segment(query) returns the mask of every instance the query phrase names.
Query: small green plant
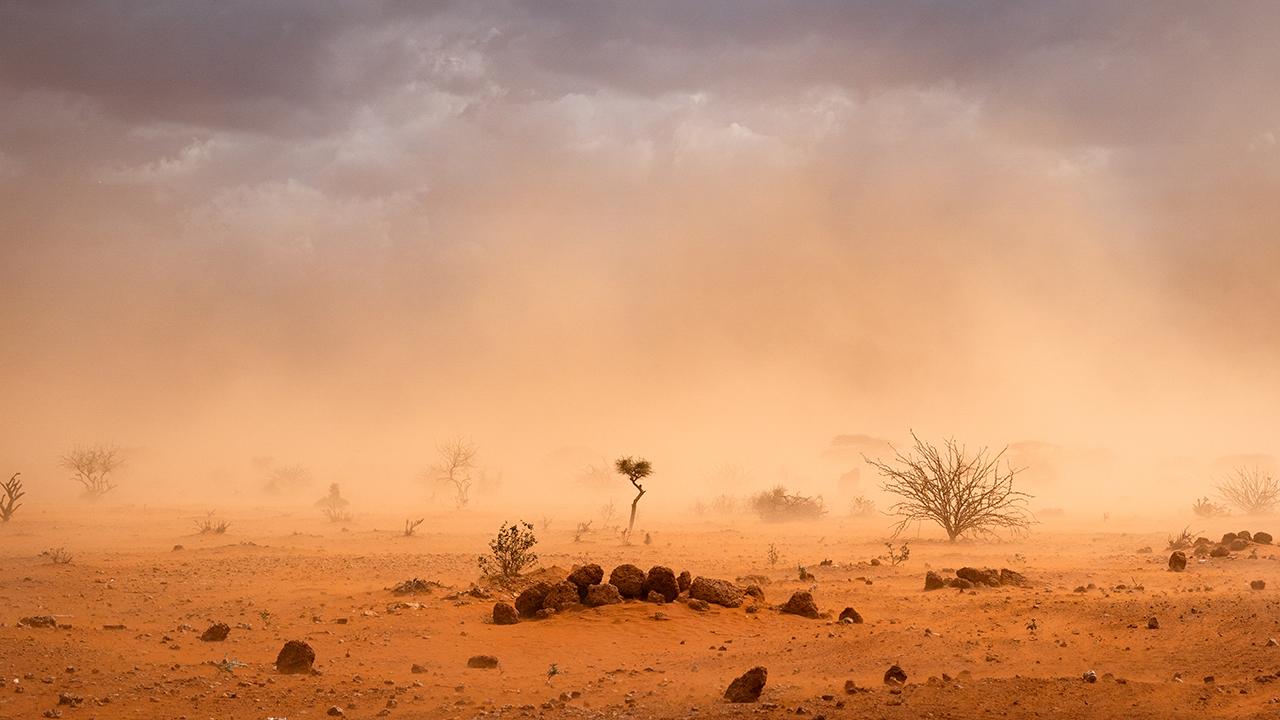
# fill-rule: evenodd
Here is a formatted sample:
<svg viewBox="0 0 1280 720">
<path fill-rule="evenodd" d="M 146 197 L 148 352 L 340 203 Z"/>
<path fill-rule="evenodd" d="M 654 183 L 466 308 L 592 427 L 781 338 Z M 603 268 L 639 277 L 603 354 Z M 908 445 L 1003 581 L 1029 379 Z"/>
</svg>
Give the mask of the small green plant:
<svg viewBox="0 0 1280 720">
<path fill-rule="evenodd" d="M 780 556 L 776 547 L 774 544 L 770 544 L 766 556 L 770 566 L 776 566 Z"/>
<path fill-rule="evenodd" d="M 0 489 L 3 489 L 4 496 L 0 498 L 0 521 L 8 523 L 16 511 L 21 505 L 19 501 L 25 493 L 20 478 L 20 473 L 14 473 L 9 480 L 0 485 Z"/>
<path fill-rule="evenodd" d="M 886 542 L 885 545 L 887 550 L 886 554 L 880 556 L 882 560 L 889 562 L 890 565 L 896 566 L 904 562 L 909 558 L 910 550 L 908 543 L 904 542 L 901 545 L 897 546 L 890 542 Z"/>
<path fill-rule="evenodd" d="M 521 521 L 510 525 L 504 523 L 494 539 L 489 543 L 490 555 L 478 557 L 478 565 L 483 575 L 510 579 L 517 576 L 524 570 L 537 562 L 537 555 L 531 550 L 537 544 L 533 524 Z"/>
</svg>

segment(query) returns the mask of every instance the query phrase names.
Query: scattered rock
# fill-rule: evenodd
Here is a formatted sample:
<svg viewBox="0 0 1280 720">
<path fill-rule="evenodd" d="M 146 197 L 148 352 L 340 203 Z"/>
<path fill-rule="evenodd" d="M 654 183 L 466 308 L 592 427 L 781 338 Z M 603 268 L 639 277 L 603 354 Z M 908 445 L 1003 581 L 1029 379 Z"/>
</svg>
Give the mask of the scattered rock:
<svg viewBox="0 0 1280 720">
<path fill-rule="evenodd" d="M 1020 573 L 1007 568 L 1002 568 L 999 572 L 999 581 L 1001 585 L 1020 587 L 1024 587 L 1028 584 L 1026 577 Z"/>
<path fill-rule="evenodd" d="M 1219 545 L 1210 550 L 1210 557 L 1218 558 L 1223 557 L 1228 557 L 1230 554 L 1230 549 L 1225 545 Z"/>
<path fill-rule="evenodd" d="M 1137 554 L 1149 554 L 1153 553 L 1153 548 L 1150 546 L 1144 546 L 1136 550 Z"/>
<path fill-rule="evenodd" d="M 724 693 L 724 698 L 730 703 L 746 703 L 755 702 L 759 699 L 767 680 L 768 671 L 764 666 L 758 666 L 749 670 L 731 683 Z"/>
<path fill-rule="evenodd" d="M 852 624 L 862 624 L 864 621 L 861 615 L 853 607 L 847 607 L 839 613 L 838 619 L 841 623 Z"/>
<path fill-rule="evenodd" d="M 81 696 L 64 692 L 60 692 L 58 698 L 58 705 L 63 706 L 78 707 L 82 705 L 85 699 Z"/>
<path fill-rule="evenodd" d="M 1270 544 L 1273 542 L 1273 538 L 1271 534 L 1266 532 L 1258 532 L 1253 535 L 1253 542 L 1261 544 Z"/>
<path fill-rule="evenodd" d="M 1169 556 L 1168 565 L 1170 571 L 1177 572 L 1181 572 L 1185 570 L 1187 562 L 1186 554 L 1181 551 L 1175 551 Z"/>
<path fill-rule="evenodd" d="M 392 588 L 392 592 L 398 595 L 431 593 L 433 589 L 443 587 L 438 583 L 430 581 L 426 581 L 415 577 L 409 580 L 403 581 Z"/>
<path fill-rule="evenodd" d="M 544 600 L 553 587 L 547 582 L 537 582 L 522 591 L 517 597 L 514 606 L 521 617 L 533 617 L 543 606 Z"/>
<path fill-rule="evenodd" d="M 1250 544 L 1249 540 L 1238 537 L 1236 539 L 1231 541 L 1228 545 L 1228 549 L 1231 551 L 1236 552 L 1247 550 Z"/>
<path fill-rule="evenodd" d="M 799 615 L 811 619 L 817 619 L 819 616 L 819 611 L 811 593 L 808 591 L 796 591 L 789 599 L 786 603 L 779 608 L 782 613 Z"/>
<path fill-rule="evenodd" d="M 994 587 L 1000 585 L 1000 575 L 999 571 L 992 569 L 979 569 L 971 567 L 962 567 L 956 571 L 957 577 L 968 581 L 975 585 L 985 585 Z"/>
<path fill-rule="evenodd" d="M 700 576 L 692 581 L 689 592 L 690 597 L 696 599 L 730 608 L 736 608 L 742 606 L 744 594 L 740 589 L 728 581 Z"/>
<path fill-rule="evenodd" d="M 893 665 L 885 672 L 883 680 L 884 684 L 894 686 L 906 684 L 907 679 L 907 675 L 901 667 L 895 664 Z"/>
<path fill-rule="evenodd" d="M 1098 678 L 1096 672 L 1092 670 L 1086 670 L 1082 675 L 1082 680 L 1087 683 L 1096 683 Z"/>
<path fill-rule="evenodd" d="M 610 574 L 609 583 L 615 586 L 624 599 L 637 599 L 643 597 L 644 584 L 646 576 L 643 570 L 633 564 L 625 564 L 614 568 Z"/>
<path fill-rule="evenodd" d="M 494 604 L 492 611 L 492 618 L 495 625 L 512 625 L 519 623 L 519 615 L 515 607 L 508 603 L 504 602 L 498 602 Z"/>
<path fill-rule="evenodd" d="M 428 672 L 428 669 L 424 666 L 420 664 L 411 664 L 411 668 L 410 670 L 412 674 L 424 674 Z"/>
<path fill-rule="evenodd" d="M 695 598 L 691 598 L 686 605 L 692 610 L 700 612 L 704 612 L 710 609 L 710 605 L 708 602 Z"/>
<path fill-rule="evenodd" d="M 469 658 L 467 662 L 467 667 L 474 669 L 492 669 L 498 667 L 499 661 L 497 657 L 490 655 L 476 655 Z"/>
<path fill-rule="evenodd" d="M 649 590 L 645 598 L 647 602 L 658 604 L 665 604 L 667 601 L 665 596 L 655 590 Z"/>
<path fill-rule="evenodd" d="M 590 607 L 597 607 L 605 605 L 614 604 L 622 602 L 622 598 L 616 586 L 608 583 L 589 586 L 585 600 L 585 604 Z"/>
<path fill-rule="evenodd" d="M 1147 628 L 1150 630 L 1156 630 L 1160 628 L 1158 617 L 1153 616 L 1148 619 L 1147 624 Z"/>
<path fill-rule="evenodd" d="M 1254 539 L 1250 532 L 1246 530 L 1243 530 L 1236 533 L 1236 537 L 1239 539 L 1242 539 L 1246 541 L 1250 541 Z"/>
<path fill-rule="evenodd" d="M 653 566 L 646 575 L 643 586 L 644 593 L 647 597 L 651 593 L 655 592 L 661 595 L 665 602 L 672 602 L 678 597 L 680 590 L 676 574 L 671 568 L 663 566 Z"/>
<path fill-rule="evenodd" d="M 218 622 L 211 625 L 200 635 L 200 640 L 206 642 L 220 642 L 225 640 L 228 636 L 231 628 L 225 623 Z"/>
<path fill-rule="evenodd" d="M 1237 534 L 1229 532 L 1223 535 L 1220 544 L 1224 545 L 1228 544 L 1237 538 Z"/>
<path fill-rule="evenodd" d="M 680 592 L 683 593 L 688 592 L 692 581 L 692 577 L 689 571 L 685 570 L 677 576 L 677 584 Z"/>
<path fill-rule="evenodd" d="M 19 619 L 18 626 L 22 627 L 39 628 L 57 628 L 57 622 L 55 618 L 51 616 L 30 616 Z"/>
<path fill-rule="evenodd" d="M 936 590 L 945 588 L 948 583 L 940 574 L 931 570 L 926 573 L 924 589 L 926 591 Z"/>
<path fill-rule="evenodd" d="M 753 598 L 756 601 L 761 603 L 765 602 L 765 595 L 762 587 L 756 584 L 752 584 L 746 586 L 743 590 L 746 596 Z"/>
<path fill-rule="evenodd" d="M 554 608 L 544 607 L 534 613 L 534 618 L 541 620 L 553 617 L 557 612 Z"/>
<path fill-rule="evenodd" d="M 278 672 L 285 674 L 303 674 L 312 672 L 315 659 L 315 652 L 308 643 L 298 640 L 289 640 L 279 652 L 275 662 Z"/>
<path fill-rule="evenodd" d="M 553 585 L 544 597 L 542 608 L 554 610 L 558 612 L 568 609 L 579 604 L 580 600 L 577 586 L 566 580 Z"/>
<path fill-rule="evenodd" d="M 1263 590 L 1267 587 L 1265 581 L 1258 579 L 1250 582 L 1250 589 L 1258 591 Z"/>
<path fill-rule="evenodd" d="M 575 567 L 566 579 L 578 588 L 580 599 L 585 601 L 590 586 L 600 584 L 604 576 L 603 570 L 600 565 L 592 563 Z"/>
<path fill-rule="evenodd" d="M 965 590 L 970 589 L 975 586 L 972 582 L 964 578 L 960 578 L 958 577 L 949 582 L 949 586 L 956 589 Z"/>
<path fill-rule="evenodd" d="M 327 716 L 339 717 L 345 714 L 341 707 L 335 705 L 330 707 L 327 711 Z"/>
</svg>

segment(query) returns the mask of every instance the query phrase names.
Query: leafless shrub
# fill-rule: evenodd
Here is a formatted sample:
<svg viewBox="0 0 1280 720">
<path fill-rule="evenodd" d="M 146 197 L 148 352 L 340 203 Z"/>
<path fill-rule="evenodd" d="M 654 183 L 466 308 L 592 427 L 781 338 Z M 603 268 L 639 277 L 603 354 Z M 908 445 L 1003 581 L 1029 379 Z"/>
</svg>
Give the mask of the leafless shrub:
<svg viewBox="0 0 1280 720">
<path fill-rule="evenodd" d="M 73 557 L 64 547 L 58 547 L 44 550 L 39 554 L 43 557 L 47 557 L 52 564 L 71 564 Z"/>
<path fill-rule="evenodd" d="M 1246 514 L 1255 515 L 1270 513 L 1280 504 L 1280 483 L 1273 476 L 1264 473 L 1256 467 L 1238 467 L 1216 488 L 1223 499 Z"/>
<path fill-rule="evenodd" d="M 403 536 L 407 537 L 411 537 L 415 534 L 417 527 L 423 523 L 425 519 L 420 519 L 414 520 L 406 519 L 404 527 Z"/>
<path fill-rule="evenodd" d="M 887 562 L 892 566 L 896 566 L 906 561 L 910 555 L 910 550 L 908 542 L 904 542 L 897 546 L 890 542 L 884 542 L 887 552 L 879 557 L 881 560 Z"/>
<path fill-rule="evenodd" d="M 351 513 L 346 509 L 349 505 L 349 501 L 341 496 L 339 483 L 332 483 L 326 496 L 316 501 L 315 505 L 320 508 L 327 519 L 331 522 L 349 522 L 352 518 Z"/>
<path fill-rule="evenodd" d="M 264 489 L 268 493 L 290 492 L 311 485 L 313 481 L 312 471 L 304 465 L 298 464 L 292 465 L 270 467 Z"/>
<path fill-rule="evenodd" d="M 1167 548 L 1169 551 L 1190 549 L 1193 546 L 1196 538 L 1199 534 L 1199 531 L 1190 531 L 1189 526 L 1182 530 L 1179 534 L 1172 536 L 1168 539 Z"/>
<path fill-rule="evenodd" d="M 84 495 L 90 499 L 98 499 L 117 487 L 109 476 L 124 463 L 124 458 L 117 447 L 103 445 L 97 445 L 89 447 L 77 447 L 61 457 L 61 466 L 75 473 L 72 479 L 82 485 Z"/>
<path fill-rule="evenodd" d="M 849 513 L 850 517 L 857 518 L 865 518 L 874 516 L 876 512 L 874 501 L 861 495 L 856 497 L 850 502 Z"/>
<path fill-rule="evenodd" d="M 7 523 L 21 505 L 20 500 L 25 494 L 20 477 L 20 473 L 14 473 L 9 480 L 0 485 L 4 497 L 0 497 L 0 521 Z"/>
<path fill-rule="evenodd" d="M 592 521 L 588 520 L 588 521 L 578 523 L 574 533 L 574 543 L 580 543 L 583 537 L 590 532 Z"/>
<path fill-rule="evenodd" d="M 617 516 L 615 503 L 611 499 L 609 502 L 601 506 L 600 511 L 602 527 L 608 529 L 613 527 Z"/>
<path fill-rule="evenodd" d="M 439 462 L 424 473 L 423 477 L 438 488 L 446 489 L 453 494 L 454 505 L 458 509 L 463 509 L 468 505 L 470 492 L 473 482 L 472 474 L 476 468 L 476 459 L 479 449 L 471 441 L 460 438 L 456 438 L 437 447 Z"/>
<path fill-rule="evenodd" d="M 770 566 L 775 566 L 780 558 L 776 545 L 771 543 L 768 547 L 766 555 L 766 558 Z"/>
<path fill-rule="evenodd" d="M 547 532 L 554 521 L 554 517 L 550 516 L 542 516 L 539 525 L 540 529 Z"/>
<path fill-rule="evenodd" d="M 1208 497 L 1202 497 L 1192 504 L 1193 513 L 1199 517 L 1208 518 L 1223 517 L 1229 514 L 1227 508 L 1220 504 L 1212 502 Z"/>
<path fill-rule="evenodd" d="M 229 528 L 231 522 L 224 520 L 216 520 L 214 517 L 216 511 L 209 511 L 204 518 L 195 521 L 196 526 L 199 534 L 225 534 Z"/>
<path fill-rule="evenodd" d="M 953 440 L 946 440 L 942 450 L 926 443 L 913 433 L 914 451 L 907 454 L 895 450 L 894 464 L 871 459 L 866 459 L 883 477 L 882 489 L 902 499 L 890 506 L 890 513 L 901 518 L 893 530 L 895 538 L 911 522 L 929 521 L 938 524 L 952 542 L 963 535 L 995 535 L 1000 528 L 1015 533 L 1024 532 L 1034 520 L 1025 507 L 1028 494 L 1013 490 L 1013 478 L 1018 471 L 1007 466 L 1003 471 L 999 467 L 1004 451 L 991 455 L 985 447 L 971 455 Z"/>
<path fill-rule="evenodd" d="M 767 491 L 762 491 L 751 498 L 750 503 L 752 510 L 765 522 L 780 522 L 811 519 L 815 519 L 826 513 L 825 505 L 821 496 L 812 497 L 789 493 L 784 486 L 778 485 Z"/>
</svg>

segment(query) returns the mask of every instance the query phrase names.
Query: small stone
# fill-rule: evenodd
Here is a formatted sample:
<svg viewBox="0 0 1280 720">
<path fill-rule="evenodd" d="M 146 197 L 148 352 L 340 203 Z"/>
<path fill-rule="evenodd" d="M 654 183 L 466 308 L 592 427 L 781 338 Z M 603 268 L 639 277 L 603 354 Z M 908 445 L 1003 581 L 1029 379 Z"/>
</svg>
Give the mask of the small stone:
<svg viewBox="0 0 1280 720">
<path fill-rule="evenodd" d="M 206 642 L 220 642 L 225 640 L 228 636 L 231 628 L 225 623 L 218 622 L 213 624 L 202 633 L 200 640 Z"/>
<path fill-rule="evenodd" d="M 1150 630 L 1156 630 L 1160 628 L 1159 622 L 1157 617 L 1153 616 L 1148 619 L 1147 624 L 1147 628 Z"/>
<path fill-rule="evenodd" d="M 1096 672 L 1092 670 L 1086 670 L 1082 675 L 1082 680 L 1087 683 L 1096 683 L 1098 679 Z"/>
<path fill-rule="evenodd" d="M 1181 551 L 1175 551 L 1169 556 L 1168 565 L 1170 571 L 1177 572 L 1181 572 L 1185 570 L 1187 562 L 1186 554 Z"/>
<path fill-rule="evenodd" d="M 895 664 L 885 671 L 883 681 L 885 685 L 896 686 L 905 684 L 907 680 L 907 675 L 901 667 Z"/>
<path fill-rule="evenodd" d="M 1266 584 L 1264 580 L 1258 579 L 1250 582 L 1250 589 L 1257 591 L 1263 590 L 1266 588 Z"/>
<path fill-rule="evenodd" d="M 608 583 L 593 585 L 589 587 L 585 599 L 585 604 L 589 607 L 598 607 L 622 602 L 622 597 L 616 586 Z"/>
<path fill-rule="evenodd" d="M 327 715 L 335 717 L 339 717 L 345 714 L 343 710 L 338 706 L 335 705 L 330 707 L 327 711 Z"/>
<path fill-rule="evenodd" d="M 819 612 L 811 593 L 808 591 L 796 591 L 784 605 L 779 608 L 782 613 L 799 615 L 807 618 L 816 619 L 819 617 Z"/>
<path fill-rule="evenodd" d="M 687 605 L 690 609 L 699 612 L 704 612 L 710 609 L 710 604 L 707 602 L 696 598 L 688 600 Z"/>
<path fill-rule="evenodd" d="M 861 615 L 852 607 L 847 607 L 839 613 L 838 619 L 841 623 L 850 624 L 862 624 L 864 621 Z"/>
<path fill-rule="evenodd" d="M 469 658 L 467 662 L 467 667 L 474 669 L 492 669 L 498 667 L 499 661 L 497 657 L 490 655 L 476 655 Z"/>
<path fill-rule="evenodd" d="M 494 604 L 492 611 L 492 618 L 495 625 L 510 625 L 519 623 L 519 615 L 515 607 L 508 603 L 504 602 L 498 602 Z"/>
<path fill-rule="evenodd" d="M 295 640 L 289 640 L 282 648 L 278 654 L 275 664 L 279 672 L 285 674 L 303 674 L 312 672 L 315 658 L 315 652 L 309 644 L 303 641 Z"/>
<path fill-rule="evenodd" d="M 947 581 L 937 572 L 931 570 L 926 573 L 924 591 L 931 591 L 941 589 L 947 587 Z"/>
</svg>

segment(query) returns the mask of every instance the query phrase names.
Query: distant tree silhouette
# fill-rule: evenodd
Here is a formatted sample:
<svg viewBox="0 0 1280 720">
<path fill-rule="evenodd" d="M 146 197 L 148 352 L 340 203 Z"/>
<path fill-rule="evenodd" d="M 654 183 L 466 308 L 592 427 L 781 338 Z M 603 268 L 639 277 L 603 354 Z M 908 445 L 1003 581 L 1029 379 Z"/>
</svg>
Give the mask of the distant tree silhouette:
<svg viewBox="0 0 1280 720">
<path fill-rule="evenodd" d="M 637 514 L 637 504 L 646 492 L 639 481 L 652 474 L 652 467 L 650 462 L 642 458 L 636 459 L 628 456 L 615 460 L 615 468 L 618 473 L 626 477 L 638 491 L 631 505 L 630 517 L 626 537 L 629 543 Z"/>
</svg>

